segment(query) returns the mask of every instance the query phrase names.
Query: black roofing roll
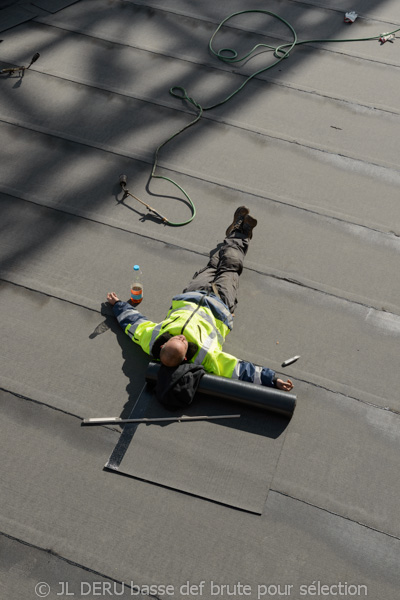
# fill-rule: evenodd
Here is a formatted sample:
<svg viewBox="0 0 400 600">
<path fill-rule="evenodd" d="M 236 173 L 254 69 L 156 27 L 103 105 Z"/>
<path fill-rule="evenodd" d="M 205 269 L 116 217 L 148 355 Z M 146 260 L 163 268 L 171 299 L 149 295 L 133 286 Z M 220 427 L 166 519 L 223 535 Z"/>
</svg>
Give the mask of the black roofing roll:
<svg viewBox="0 0 400 600">
<path fill-rule="evenodd" d="M 230 379 L 206 373 L 202 377 L 198 388 L 198 392 L 226 400 L 257 408 L 262 410 L 269 411 L 283 415 L 290 418 L 293 414 L 296 404 L 296 396 L 292 394 L 277 389 L 242 381 Z M 150 362 L 146 372 L 146 381 L 150 383 L 156 381 L 161 364 L 154 362 Z"/>
</svg>

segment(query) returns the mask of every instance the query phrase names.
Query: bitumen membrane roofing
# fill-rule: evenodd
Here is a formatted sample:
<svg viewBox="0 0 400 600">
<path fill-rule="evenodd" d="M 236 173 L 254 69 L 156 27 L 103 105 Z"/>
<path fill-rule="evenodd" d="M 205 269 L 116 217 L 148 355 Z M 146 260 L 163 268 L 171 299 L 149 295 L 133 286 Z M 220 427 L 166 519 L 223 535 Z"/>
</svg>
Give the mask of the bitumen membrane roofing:
<svg viewBox="0 0 400 600">
<path fill-rule="evenodd" d="M 41 56 L 25 71 L 0 74 L 0 204 L 1 378 L 0 597 L 9 600 L 43 598 L 168 598 L 197 600 L 250 598 L 399 600 L 400 595 L 400 397 L 400 286 L 397 268 L 400 250 L 400 183 L 399 34 L 383 43 L 377 38 L 400 27 L 400 4 L 394 0 L 312 0 L 230 1 L 136 0 L 0 1 L 0 69 L 28 65 L 36 52 Z M 298 404 L 290 421 L 252 408 L 231 421 L 139 425 L 117 472 L 105 467 L 122 437 L 120 426 L 80 427 L 83 417 L 129 417 L 143 389 L 149 357 L 122 332 L 105 301 L 108 290 L 128 299 L 134 263 L 143 270 L 144 298 L 139 310 L 155 323 L 164 320 L 171 303 L 222 240 L 236 208 L 244 203 L 258 221 L 240 280 L 239 303 L 224 349 L 233 355 L 273 369 L 293 381 Z M 129 191 L 174 222 L 187 221 L 192 213 L 183 193 L 163 179 L 149 180 L 156 148 L 195 119 L 197 107 L 168 93 L 172 86 L 183 86 L 194 102 L 206 108 L 200 120 L 160 149 L 156 173 L 176 181 L 195 202 L 196 217 L 185 226 L 168 226 L 120 188 L 119 174 L 127 174 Z M 291 25 L 302 43 L 270 70 L 261 71 L 276 60 L 270 49 L 261 46 L 242 63 L 224 63 L 211 54 L 208 42 L 221 21 L 234 12 L 246 11 L 226 22 L 214 42 L 216 48 L 235 48 L 241 56 L 260 43 L 275 47 L 292 41 Z M 199 398 L 193 414 L 236 413 L 238 407 Z M 168 412 L 151 399 L 142 415 L 163 416 Z M 235 97 L 212 109 L 258 71 Z M 300 360 L 283 370 L 280 363 L 296 354 Z M 344 22 L 345 12 L 359 13 L 352 25 Z"/>
</svg>

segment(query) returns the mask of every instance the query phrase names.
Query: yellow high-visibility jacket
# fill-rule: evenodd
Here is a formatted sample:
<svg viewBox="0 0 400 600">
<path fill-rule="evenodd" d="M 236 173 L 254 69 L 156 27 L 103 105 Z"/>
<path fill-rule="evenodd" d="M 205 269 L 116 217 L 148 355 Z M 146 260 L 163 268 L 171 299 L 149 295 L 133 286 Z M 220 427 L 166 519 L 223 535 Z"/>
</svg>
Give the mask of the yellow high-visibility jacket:
<svg viewBox="0 0 400 600">
<path fill-rule="evenodd" d="M 196 364 L 201 364 L 208 373 L 274 387 L 276 379 L 274 371 L 265 367 L 256 366 L 252 363 L 238 359 L 222 350 L 223 342 L 233 326 L 233 318 L 227 307 L 217 296 L 200 291 L 181 293 L 174 297 L 166 318 L 158 324 L 151 321 L 128 303 L 120 301 L 115 304 L 113 308 L 114 314 L 125 333 L 147 353 L 153 356 L 153 348 L 158 346 L 157 340 L 166 334 L 175 335 L 184 334 L 187 340 L 197 346 L 197 350 L 188 360 Z"/>
</svg>

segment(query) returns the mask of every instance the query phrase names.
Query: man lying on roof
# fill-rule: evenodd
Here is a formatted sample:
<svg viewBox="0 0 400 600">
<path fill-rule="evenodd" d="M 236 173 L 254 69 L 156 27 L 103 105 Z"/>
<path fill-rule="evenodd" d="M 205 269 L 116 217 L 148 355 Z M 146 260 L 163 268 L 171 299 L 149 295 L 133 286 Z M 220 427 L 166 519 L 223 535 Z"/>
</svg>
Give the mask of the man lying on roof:
<svg viewBox="0 0 400 600">
<path fill-rule="evenodd" d="M 107 300 L 113 307 L 114 314 L 125 333 L 147 353 L 168 367 L 176 367 L 185 361 L 191 362 L 203 366 L 206 372 L 225 377 L 276 388 L 286 391 L 292 390 L 293 384 L 290 380 L 284 381 L 276 376 L 274 371 L 237 358 L 223 351 L 222 346 L 233 325 L 233 314 L 236 306 L 239 279 L 253 230 L 257 223 L 256 219 L 250 216 L 248 208 L 241 206 L 235 212 L 233 221 L 226 231 L 226 237 L 218 253 L 211 253 L 207 266 L 195 274 L 192 280 L 183 292 L 172 299 L 172 305 L 165 320 L 157 324 L 150 321 L 127 302 L 120 301 L 114 292 L 107 293 Z"/>
</svg>

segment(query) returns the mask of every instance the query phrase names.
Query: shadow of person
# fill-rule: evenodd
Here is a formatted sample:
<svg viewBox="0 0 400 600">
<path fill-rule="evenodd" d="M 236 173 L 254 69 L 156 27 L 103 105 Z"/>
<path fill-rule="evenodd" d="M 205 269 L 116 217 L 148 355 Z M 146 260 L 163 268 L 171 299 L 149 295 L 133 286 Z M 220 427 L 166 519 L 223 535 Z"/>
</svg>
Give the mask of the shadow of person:
<svg viewBox="0 0 400 600">
<path fill-rule="evenodd" d="M 120 414 L 120 418 L 128 418 L 131 413 L 142 390 L 145 384 L 145 374 L 149 361 L 149 357 L 145 354 L 141 348 L 131 341 L 120 327 L 114 316 L 111 305 L 105 301 L 101 306 L 101 314 L 105 319 L 97 325 L 93 332 L 89 335 L 89 339 L 94 339 L 98 336 L 110 330 L 114 334 L 121 349 L 123 361 L 122 370 L 128 381 L 126 389 L 127 393 L 127 399 Z"/>
</svg>

